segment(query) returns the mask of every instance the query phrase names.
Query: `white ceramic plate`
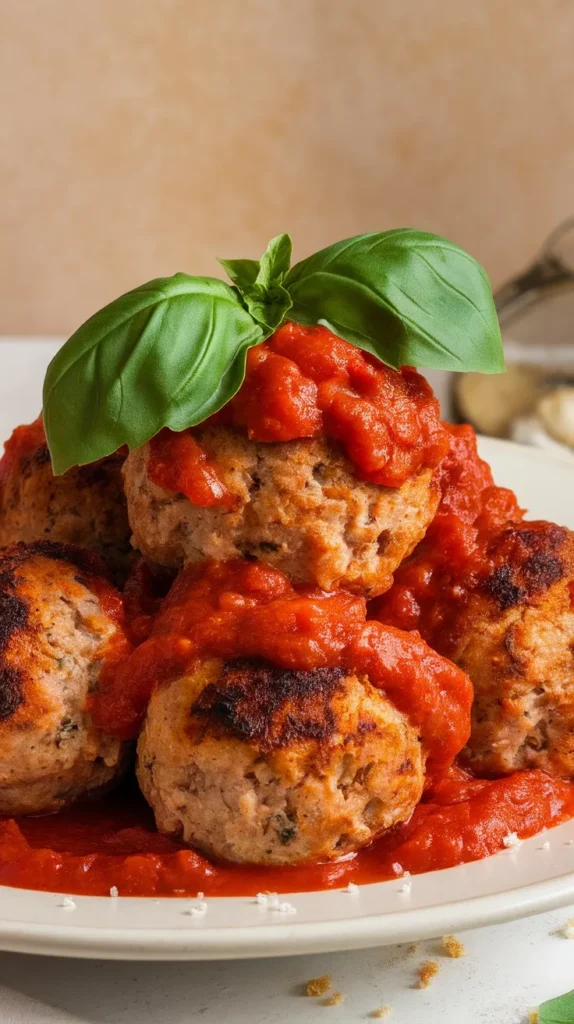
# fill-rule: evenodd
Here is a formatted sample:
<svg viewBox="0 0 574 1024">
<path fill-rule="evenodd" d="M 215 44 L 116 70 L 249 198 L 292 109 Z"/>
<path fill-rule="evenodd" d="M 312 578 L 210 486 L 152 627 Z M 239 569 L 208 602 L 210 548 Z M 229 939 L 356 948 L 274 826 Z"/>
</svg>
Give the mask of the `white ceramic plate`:
<svg viewBox="0 0 574 1024">
<path fill-rule="evenodd" d="M 264 909 L 251 898 L 210 898 L 206 915 L 199 919 L 186 914 L 193 900 L 161 899 L 76 897 L 74 910 L 61 907 L 62 896 L 0 887 L 0 948 L 35 953 L 126 959 L 209 959 L 258 957 L 340 950 L 400 942 L 488 924 L 562 906 L 574 901 L 574 820 L 524 843 L 521 847 L 473 864 L 413 877 L 411 893 L 402 893 L 400 880 L 364 886 L 355 894 L 339 891 L 287 895 L 297 912 L 294 916 Z M 520 499 L 535 517 L 547 518 L 574 528 L 574 471 L 571 464 L 551 454 L 483 438 L 480 451 L 491 463 L 498 481 L 516 490 Z M 40 405 L 40 384 L 44 367 L 55 346 L 49 343 L 0 343 L 0 436 L 6 435 L 14 424 L 34 417 Z"/>
</svg>

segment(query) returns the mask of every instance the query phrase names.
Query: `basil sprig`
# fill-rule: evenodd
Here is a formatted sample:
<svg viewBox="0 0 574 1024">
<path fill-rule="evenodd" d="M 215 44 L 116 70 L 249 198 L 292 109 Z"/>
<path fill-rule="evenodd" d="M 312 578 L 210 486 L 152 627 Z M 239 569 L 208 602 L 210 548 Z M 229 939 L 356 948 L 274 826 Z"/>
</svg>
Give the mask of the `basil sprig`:
<svg viewBox="0 0 574 1024">
<path fill-rule="evenodd" d="M 271 240 L 266 251 L 260 261 L 246 260 L 229 260 L 219 259 L 218 262 L 222 265 L 237 288 L 247 308 L 255 320 L 267 330 L 274 330 L 283 322 L 292 305 L 292 300 L 283 283 L 289 270 L 292 250 L 292 243 L 289 235 L 283 234 Z"/>
<path fill-rule="evenodd" d="M 225 405 L 242 385 L 248 348 L 263 342 L 286 318 L 305 324 L 321 324 L 391 366 L 411 365 L 452 370 L 501 371 L 504 367 L 498 323 L 488 279 L 480 264 L 458 247 L 437 236 L 408 229 L 353 237 L 319 252 L 291 268 L 291 238 L 284 233 L 271 241 L 261 260 L 220 260 L 232 282 L 231 286 L 218 279 L 177 274 L 150 282 L 125 294 L 94 315 L 77 330 L 49 364 L 44 386 L 44 422 L 55 473 L 60 474 L 75 465 L 92 462 L 126 445 L 133 450 L 167 426 L 177 431 L 196 425 Z"/>
</svg>

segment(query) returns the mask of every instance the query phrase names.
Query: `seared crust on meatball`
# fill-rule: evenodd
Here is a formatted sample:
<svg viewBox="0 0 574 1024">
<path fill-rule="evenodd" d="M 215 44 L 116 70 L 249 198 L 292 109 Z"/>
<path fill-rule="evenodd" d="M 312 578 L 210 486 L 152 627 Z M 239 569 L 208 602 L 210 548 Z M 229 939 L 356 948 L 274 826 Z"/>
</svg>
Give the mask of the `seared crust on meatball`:
<svg viewBox="0 0 574 1024">
<path fill-rule="evenodd" d="M 109 785 L 124 768 L 127 746 L 93 727 L 87 708 L 88 693 L 97 686 L 107 645 L 119 628 L 102 607 L 94 585 L 104 569 L 96 555 L 67 546 L 44 542 L 29 546 L 19 545 L 0 555 L 0 815 L 33 814 L 58 810 L 84 794 Z"/>
<path fill-rule="evenodd" d="M 228 491 L 239 500 L 236 509 L 194 506 L 184 495 L 172 493 L 152 483 L 147 472 L 148 445 L 129 454 L 123 471 L 134 545 L 152 562 L 174 569 L 205 559 L 230 560 L 238 557 L 255 558 L 282 570 L 293 582 L 317 585 L 327 591 L 341 587 L 372 597 L 385 591 L 391 584 L 393 571 L 421 539 L 437 508 L 439 494 L 432 469 L 425 469 L 395 490 L 357 480 L 352 465 L 336 444 L 320 438 L 279 443 L 256 443 L 227 427 L 207 426 L 193 432 Z"/>
<path fill-rule="evenodd" d="M 495 566 L 486 580 L 473 592 L 457 626 L 458 644 L 451 658 L 470 675 L 475 689 L 471 738 L 462 757 L 477 774 L 498 775 L 535 767 L 562 777 L 574 777 L 574 534 L 550 523 L 525 523 L 509 528 L 498 539 L 490 552 Z"/>
<path fill-rule="evenodd" d="M 119 585 L 124 582 L 133 559 L 122 474 L 123 457 L 119 455 L 110 456 L 90 465 L 73 468 L 62 476 L 54 477 L 47 444 L 42 439 L 39 429 L 39 443 L 29 451 L 25 446 L 8 459 L 5 455 L 0 466 L 0 548 L 20 542 L 29 543 L 44 540 L 74 544 L 93 550 L 105 560 Z"/>
<path fill-rule="evenodd" d="M 142 791 L 153 809 L 159 831 L 180 836 L 208 856 L 241 863 L 280 864 L 337 859 L 369 843 L 380 832 L 409 818 L 423 791 L 424 766 L 418 734 L 408 721 L 367 679 L 329 668 L 305 672 L 284 670 L 258 660 L 227 662 L 212 660 L 203 663 L 193 674 L 158 688 L 152 697 L 138 747 L 138 777 Z"/>
</svg>

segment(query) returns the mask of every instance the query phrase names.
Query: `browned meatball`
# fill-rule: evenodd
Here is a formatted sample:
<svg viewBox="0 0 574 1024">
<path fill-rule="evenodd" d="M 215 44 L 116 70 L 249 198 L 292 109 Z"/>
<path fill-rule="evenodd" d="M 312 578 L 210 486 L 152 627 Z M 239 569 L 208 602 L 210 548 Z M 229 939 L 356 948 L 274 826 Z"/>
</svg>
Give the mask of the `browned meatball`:
<svg viewBox="0 0 574 1024">
<path fill-rule="evenodd" d="M 147 471 L 148 445 L 129 454 L 124 468 L 125 486 L 134 544 L 149 561 L 174 569 L 205 559 L 230 560 L 239 557 L 255 558 L 283 571 L 293 582 L 317 585 L 326 591 L 341 587 L 370 597 L 382 593 L 391 585 L 393 571 L 421 539 L 438 506 L 439 494 L 432 469 L 425 469 L 396 489 L 358 481 L 353 467 L 337 445 L 324 439 L 301 440 L 279 443 L 258 443 L 227 427 L 205 426 L 193 432 L 229 492 L 239 500 L 237 509 L 194 506 L 184 495 L 171 493 L 152 482 Z"/>
<path fill-rule="evenodd" d="M 123 635 L 120 628 L 102 606 L 102 598 L 117 595 L 101 574 L 104 568 L 95 555 L 62 545 L 44 542 L 29 546 L 19 545 L 0 554 L 0 815 L 35 814 L 61 809 L 82 795 L 110 785 L 125 766 L 127 745 L 95 728 L 87 707 L 88 693 L 97 686 L 109 641 Z"/>
<path fill-rule="evenodd" d="M 154 811 L 159 831 L 179 836 L 209 856 L 242 863 L 290 864 L 312 860 L 335 860 L 369 843 L 377 834 L 409 818 L 423 791 L 424 762 L 417 730 L 370 681 L 337 669 L 320 668 L 309 672 L 280 669 L 265 661 L 206 661 L 194 673 L 158 688 L 152 697 L 138 747 L 138 778 L 143 792 Z"/>
<path fill-rule="evenodd" d="M 106 562 L 118 583 L 123 583 L 133 558 L 121 469 L 124 459 L 119 455 L 114 455 L 87 466 L 75 467 L 59 478 L 53 475 L 49 453 L 40 420 L 28 426 L 17 428 L 6 446 L 6 451 L 0 462 L 0 547 L 20 542 L 28 543 L 47 539 L 58 542 L 73 543 L 97 552 Z"/>
<path fill-rule="evenodd" d="M 522 768 L 538 767 L 561 777 L 574 777 L 574 534 L 550 523 L 523 523 L 503 532 L 490 553 L 496 566 L 486 581 L 473 592 L 457 626 L 458 642 L 451 658 L 470 675 L 476 693 L 472 714 L 472 734 L 463 756 L 468 765 L 479 774 L 506 774 Z"/>
</svg>

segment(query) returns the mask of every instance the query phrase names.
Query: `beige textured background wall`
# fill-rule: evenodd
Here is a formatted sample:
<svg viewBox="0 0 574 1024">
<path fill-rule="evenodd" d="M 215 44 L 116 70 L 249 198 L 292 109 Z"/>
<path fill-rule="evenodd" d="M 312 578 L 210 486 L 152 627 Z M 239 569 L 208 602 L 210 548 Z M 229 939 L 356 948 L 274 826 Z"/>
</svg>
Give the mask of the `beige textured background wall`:
<svg viewBox="0 0 574 1024">
<path fill-rule="evenodd" d="M 352 233 L 410 224 L 445 234 L 477 254 L 497 282 L 528 258 L 546 231 L 574 209 L 574 0 L 257 0 L 0 0 L 0 283 L 0 332 L 68 332 L 105 301 L 151 277 L 175 272 L 218 273 L 213 256 L 258 256 L 271 235 L 289 229 L 299 256 Z"/>
</svg>

